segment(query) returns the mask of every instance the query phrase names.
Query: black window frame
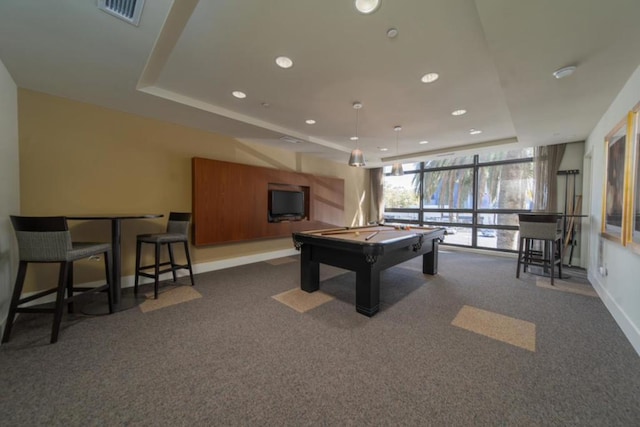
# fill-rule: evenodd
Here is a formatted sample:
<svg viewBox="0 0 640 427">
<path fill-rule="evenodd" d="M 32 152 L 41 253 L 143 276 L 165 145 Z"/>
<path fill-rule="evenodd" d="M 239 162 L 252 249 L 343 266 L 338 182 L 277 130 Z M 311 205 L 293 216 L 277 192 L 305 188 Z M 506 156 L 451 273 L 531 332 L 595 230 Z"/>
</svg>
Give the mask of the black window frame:
<svg viewBox="0 0 640 427">
<path fill-rule="evenodd" d="M 478 178 L 480 168 L 485 167 L 534 162 L 534 156 L 511 159 L 480 162 L 480 155 L 474 154 L 472 163 L 448 166 L 441 166 L 429 168 L 426 161 L 419 162 L 419 167 L 414 170 L 406 171 L 403 175 L 419 174 L 419 208 L 389 208 L 385 206 L 384 213 L 385 222 L 422 226 L 435 226 L 444 228 L 457 227 L 466 227 L 472 230 L 471 246 L 446 242 L 446 237 L 443 244 L 462 247 L 505 252 L 516 252 L 515 249 L 490 248 L 478 245 L 478 234 L 481 229 L 504 230 L 518 230 L 518 225 L 483 224 L 478 222 L 479 215 L 486 214 L 515 214 L 531 212 L 527 209 L 506 209 L 494 208 L 490 209 L 478 208 L 479 197 Z M 457 169 L 473 169 L 473 175 L 472 208 L 449 208 L 445 209 L 429 208 L 424 208 L 424 196 L 423 185 L 425 172 L 449 171 Z M 471 214 L 472 224 L 463 224 L 456 222 L 447 222 L 425 221 L 425 213 L 440 214 L 450 214 Z M 387 213 L 417 213 L 418 221 L 386 217 Z M 383 173 L 384 177 L 393 175 L 390 173 Z"/>
</svg>

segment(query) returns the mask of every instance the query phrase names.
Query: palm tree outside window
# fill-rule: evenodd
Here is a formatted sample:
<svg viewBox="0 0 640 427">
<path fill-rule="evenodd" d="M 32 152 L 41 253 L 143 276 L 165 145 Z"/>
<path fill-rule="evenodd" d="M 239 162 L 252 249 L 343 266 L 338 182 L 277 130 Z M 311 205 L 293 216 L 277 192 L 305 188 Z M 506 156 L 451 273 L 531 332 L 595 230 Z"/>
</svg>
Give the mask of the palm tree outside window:
<svg viewBox="0 0 640 427">
<path fill-rule="evenodd" d="M 422 225 L 435 225 L 445 227 L 448 235 L 445 239 L 446 244 L 488 248 L 506 251 L 516 250 L 517 213 L 530 211 L 533 207 L 534 189 L 534 165 L 533 148 L 429 160 L 408 165 L 402 178 L 389 176 L 390 166 L 384 169 L 385 175 L 383 181 L 385 221 Z"/>
</svg>

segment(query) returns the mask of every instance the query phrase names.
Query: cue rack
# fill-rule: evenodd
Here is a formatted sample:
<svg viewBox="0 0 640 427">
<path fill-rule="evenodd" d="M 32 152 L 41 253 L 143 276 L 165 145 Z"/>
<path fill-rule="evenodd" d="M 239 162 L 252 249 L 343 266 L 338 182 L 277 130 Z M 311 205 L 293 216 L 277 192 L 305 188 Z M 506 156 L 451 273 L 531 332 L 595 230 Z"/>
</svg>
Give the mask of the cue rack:
<svg viewBox="0 0 640 427">
<path fill-rule="evenodd" d="M 571 267 L 573 254 L 576 243 L 575 239 L 576 233 L 576 217 L 572 215 L 579 215 L 582 208 L 582 195 L 576 195 L 576 177 L 581 172 L 575 168 L 571 170 L 562 170 L 557 172 L 557 175 L 565 178 L 565 186 L 563 218 L 563 254 L 566 255 L 566 251 L 569 245 L 571 245 L 568 266 Z"/>
</svg>

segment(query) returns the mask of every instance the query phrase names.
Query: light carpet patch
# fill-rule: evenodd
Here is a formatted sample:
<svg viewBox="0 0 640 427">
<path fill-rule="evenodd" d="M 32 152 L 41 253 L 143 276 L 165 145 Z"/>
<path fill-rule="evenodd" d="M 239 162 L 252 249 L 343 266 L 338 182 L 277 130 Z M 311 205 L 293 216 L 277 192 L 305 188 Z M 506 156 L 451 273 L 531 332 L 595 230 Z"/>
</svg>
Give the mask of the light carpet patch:
<svg viewBox="0 0 640 427">
<path fill-rule="evenodd" d="M 145 294 L 147 298 L 139 307 L 142 312 L 145 313 L 170 306 L 182 303 L 203 297 L 201 294 L 191 286 L 180 286 L 160 293 L 158 299 L 154 299 L 154 293 L 150 292 Z"/>
<path fill-rule="evenodd" d="M 298 288 L 297 288 L 272 296 L 274 299 L 301 313 L 303 313 L 319 306 L 334 299 L 333 297 L 320 291 L 309 293 Z"/>
<path fill-rule="evenodd" d="M 492 312 L 464 305 L 450 324 L 484 336 L 516 346 L 530 351 L 535 352 L 536 330 L 535 324 L 529 322 Z"/>
<path fill-rule="evenodd" d="M 558 291 L 572 293 L 596 298 L 600 298 L 597 293 L 592 287 L 588 285 L 575 283 L 557 279 L 554 279 L 554 286 L 551 286 L 549 278 L 536 278 L 536 286 L 547 289 L 550 289 Z"/>
<path fill-rule="evenodd" d="M 278 258 L 265 261 L 267 263 L 274 266 L 277 266 L 294 262 L 298 261 L 297 260 L 296 258 L 288 257 L 284 257 L 282 258 Z"/>
</svg>

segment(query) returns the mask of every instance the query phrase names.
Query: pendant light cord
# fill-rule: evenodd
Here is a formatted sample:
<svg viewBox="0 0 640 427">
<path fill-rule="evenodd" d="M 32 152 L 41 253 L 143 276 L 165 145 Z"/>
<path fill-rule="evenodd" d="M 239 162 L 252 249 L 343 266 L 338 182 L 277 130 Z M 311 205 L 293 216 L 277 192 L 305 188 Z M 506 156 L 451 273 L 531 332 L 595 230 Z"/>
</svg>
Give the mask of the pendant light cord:
<svg viewBox="0 0 640 427">
<path fill-rule="evenodd" d="M 355 129 L 356 145 L 357 150 L 359 147 L 359 137 L 358 133 L 359 115 L 359 110 L 360 109 L 356 108 L 356 127 Z"/>
</svg>

